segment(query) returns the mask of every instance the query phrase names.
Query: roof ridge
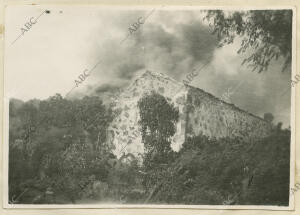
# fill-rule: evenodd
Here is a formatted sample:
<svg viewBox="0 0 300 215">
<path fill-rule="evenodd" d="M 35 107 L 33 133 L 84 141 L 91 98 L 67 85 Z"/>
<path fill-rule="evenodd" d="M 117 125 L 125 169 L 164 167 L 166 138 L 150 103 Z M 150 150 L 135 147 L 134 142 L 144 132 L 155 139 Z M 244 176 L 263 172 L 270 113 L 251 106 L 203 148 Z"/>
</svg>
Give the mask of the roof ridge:
<svg viewBox="0 0 300 215">
<path fill-rule="evenodd" d="M 243 112 L 254 117 L 264 121 L 265 123 L 266 121 L 264 119 L 258 116 L 247 111 L 240 108 L 234 104 L 233 103 L 229 103 L 217 97 L 210 93 L 205 91 L 202 89 L 186 84 L 185 85 L 185 86 L 198 90 L 199 90 L 211 97 L 219 101 L 221 101 L 221 102 L 231 106 L 238 110 Z"/>
<path fill-rule="evenodd" d="M 151 70 L 146 70 L 145 73 L 142 74 L 150 74 L 151 76 L 164 78 L 165 79 L 171 80 L 172 82 L 180 84 L 181 82 L 178 81 L 168 75 L 164 73 L 159 72 L 155 72 Z"/>
</svg>

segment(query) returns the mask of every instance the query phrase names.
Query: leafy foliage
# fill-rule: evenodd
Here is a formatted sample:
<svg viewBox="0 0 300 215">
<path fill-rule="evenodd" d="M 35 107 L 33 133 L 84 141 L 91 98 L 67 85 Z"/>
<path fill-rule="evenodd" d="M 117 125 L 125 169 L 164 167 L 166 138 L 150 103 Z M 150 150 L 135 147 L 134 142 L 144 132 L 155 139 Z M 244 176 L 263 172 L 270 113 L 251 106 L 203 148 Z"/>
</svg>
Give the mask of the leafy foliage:
<svg viewBox="0 0 300 215">
<path fill-rule="evenodd" d="M 10 120 L 9 175 L 9 198 L 17 202 L 28 203 L 47 203 L 47 199 L 44 194 L 53 192 L 57 195 L 63 195 L 65 200 L 73 202 L 84 195 L 84 188 L 95 181 L 107 181 L 108 173 L 110 167 L 108 163 L 109 149 L 105 144 L 106 134 L 106 128 L 112 119 L 111 111 L 105 107 L 97 97 L 86 97 L 81 100 L 76 100 L 72 101 L 64 99 L 58 94 L 44 101 L 29 101 L 16 107 L 17 102 L 12 100 L 10 104 Z M 95 121 L 87 129 L 87 125 L 91 120 Z M 34 194 L 32 198 L 30 196 L 34 189 L 37 194 Z M 23 190 L 28 190 L 23 195 Z"/>
<path fill-rule="evenodd" d="M 288 205 L 289 195 L 289 176 L 290 130 L 282 130 L 280 123 L 273 127 L 273 132 L 269 137 L 247 143 L 237 139 L 222 138 L 217 140 L 202 136 L 197 136 L 186 140 L 179 152 L 171 151 L 171 138 L 175 133 L 175 125 L 178 120 L 178 110 L 163 97 L 155 92 L 140 99 L 138 105 L 140 112 L 140 124 L 142 128 L 142 139 L 145 149 L 144 159 L 142 164 L 132 156 L 125 155 L 118 159 L 111 153 L 112 147 L 106 144 L 106 129 L 113 116 L 112 111 L 108 108 L 96 97 L 86 97 L 80 100 L 65 100 L 59 94 L 44 101 L 34 100 L 26 102 L 15 100 L 10 100 L 9 161 L 9 198 L 12 203 L 36 203 L 50 204 L 99 202 L 134 203 L 187 204 L 203 204 Z M 271 119 L 272 114 L 266 114 L 267 118 Z"/>
<path fill-rule="evenodd" d="M 210 21 L 213 29 L 213 34 L 217 34 L 219 41 L 219 45 L 221 46 L 232 43 L 237 36 L 242 38 L 241 46 L 237 53 L 244 53 L 249 50 L 252 54 L 244 59 L 243 64 L 248 63 L 252 68 L 260 73 L 261 72 L 267 70 L 271 60 L 275 59 L 276 60 L 281 56 L 284 60 L 282 71 L 289 69 L 292 57 L 292 49 L 291 51 L 292 43 L 292 10 L 253 10 L 242 12 L 238 11 L 232 12 L 225 12 L 221 10 L 209 10 L 205 18 Z"/>
<path fill-rule="evenodd" d="M 157 162 L 165 163 L 162 161 L 168 157 L 166 157 L 171 151 L 170 142 L 170 138 L 174 135 L 176 131 L 175 124 L 178 120 L 179 115 L 179 111 L 169 104 L 166 99 L 162 96 L 156 93 L 152 93 L 151 95 L 148 95 L 139 100 L 138 105 L 140 112 L 140 119 L 139 123 L 141 126 L 142 136 L 142 140 L 145 146 L 146 156 L 151 160 L 155 159 L 149 157 L 154 156 L 156 160 L 157 158 Z M 148 160 L 146 157 L 145 164 L 147 165 Z"/>
<path fill-rule="evenodd" d="M 140 113 L 140 119 L 139 123 L 141 126 L 142 136 L 142 140 L 144 144 L 145 152 L 144 164 L 147 175 L 144 182 L 147 189 L 149 189 L 160 180 L 163 176 L 163 170 L 166 165 L 172 161 L 173 153 L 170 144 L 171 144 L 170 139 L 176 132 L 175 124 L 178 120 L 179 112 L 173 105 L 169 104 L 165 98 L 159 94 L 154 92 L 149 95 L 144 96 L 143 98 L 139 100 L 138 105 Z"/>
<path fill-rule="evenodd" d="M 205 136 L 199 136 L 192 138 L 185 142 L 174 163 L 166 169 L 165 177 L 160 191 L 153 200 L 156 202 L 163 202 L 171 204 L 204 204 L 209 205 L 213 204 L 218 205 L 223 204 L 227 205 L 231 204 L 244 205 L 288 205 L 289 199 L 289 170 L 290 130 L 274 130 L 272 136 L 250 143 L 245 143 L 235 139 L 224 138 L 219 140 L 210 139 Z"/>
</svg>

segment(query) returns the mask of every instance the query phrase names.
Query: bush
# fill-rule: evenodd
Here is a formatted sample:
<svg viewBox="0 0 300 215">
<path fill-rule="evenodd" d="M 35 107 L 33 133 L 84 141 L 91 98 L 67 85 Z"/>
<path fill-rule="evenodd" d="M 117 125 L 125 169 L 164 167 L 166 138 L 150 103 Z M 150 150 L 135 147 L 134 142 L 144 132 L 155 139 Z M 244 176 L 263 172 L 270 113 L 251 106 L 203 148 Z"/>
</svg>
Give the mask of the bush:
<svg viewBox="0 0 300 215">
<path fill-rule="evenodd" d="M 188 139 L 184 144 L 177 156 L 173 165 L 166 169 L 164 180 L 163 178 L 161 189 L 155 198 L 155 202 L 164 202 L 172 204 L 204 204 L 209 205 L 213 204 L 217 205 L 224 204 L 253 205 L 288 205 L 289 199 L 289 169 L 290 131 L 286 130 L 275 130 L 271 136 L 251 143 L 240 142 L 239 140 L 226 138 L 218 140 L 214 140 L 204 136 L 200 136 Z"/>
<path fill-rule="evenodd" d="M 243 142 L 238 139 L 223 138 L 216 140 L 202 135 L 187 139 L 179 152 L 172 152 L 170 139 L 175 133 L 179 114 L 177 109 L 159 94 L 153 93 L 142 98 L 138 103 L 140 114 L 140 124 L 142 128 L 142 140 L 145 147 L 144 159 L 142 164 L 132 156 L 117 159 L 111 152 L 111 147 L 105 144 L 107 127 L 113 117 L 110 109 L 105 107 L 100 99 L 95 97 L 86 97 L 80 100 L 65 100 L 59 94 L 44 101 L 37 100 L 25 102 L 12 100 L 10 105 L 9 162 L 9 199 L 11 203 L 36 204 L 64 204 L 87 200 L 94 200 L 99 202 L 132 203 L 186 204 L 213 205 L 229 204 L 248 205 L 289 205 L 290 130 L 282 130 L 280 123 L 273 127 L 273 133 L 268 137 L 250 142 Z"/>
</svg>

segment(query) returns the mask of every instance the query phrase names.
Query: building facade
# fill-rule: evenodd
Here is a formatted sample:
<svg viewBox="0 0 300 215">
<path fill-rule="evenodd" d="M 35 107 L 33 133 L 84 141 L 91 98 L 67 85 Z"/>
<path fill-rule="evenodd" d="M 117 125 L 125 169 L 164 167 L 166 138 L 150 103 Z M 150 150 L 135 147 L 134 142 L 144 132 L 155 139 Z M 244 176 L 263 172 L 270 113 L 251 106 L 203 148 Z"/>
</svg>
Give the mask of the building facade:
<svg viewBox="0 0 300 215">
<path fill-rule="evenodd" d="M 186 138 L 201 135 L 205 135 L 209 137 L 218 139 L 224 137 L 239 138 L 247 141 L 268 136 L 271 131 L 271 125 L 261 118 L 240 109 L 232 104 L 227 103 L 200 89 L 180 83 L 163 74 L 147 71 L 138 78 L 126 89 L 119 94 L 115 99 L 114 111 L 118 114 L 108 128 L 108 143 L 111 147 L 114 153 L 118 158 L 126 154 L 132 154 L 138 157 L 143 155 L 144 149 L 139 124 L 139 110 L 137 105 L 140 98 L 154 91 L 165 97 L 169 103 L 174 105 L 179 111 L 179 119 L 176 128 L 176 132 L 172 139 L 171 147 L 175 151 L 179 151 Z"/>
</svg>

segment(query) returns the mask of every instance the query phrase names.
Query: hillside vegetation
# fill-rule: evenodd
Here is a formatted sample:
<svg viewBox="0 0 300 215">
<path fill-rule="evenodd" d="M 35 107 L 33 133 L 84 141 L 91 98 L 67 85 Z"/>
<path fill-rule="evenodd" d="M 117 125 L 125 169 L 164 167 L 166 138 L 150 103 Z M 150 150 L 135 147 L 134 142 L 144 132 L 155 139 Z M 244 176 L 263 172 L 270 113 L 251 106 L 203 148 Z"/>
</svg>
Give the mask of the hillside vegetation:
<svg viewBox="0 0 300 215">
<path fill-rule="evenodd" d="M 137 103 L 141 114 L 139 123 L 142 134 L 142 140 L 145 150 L 143 162 L 139 161 L 131 155 L 124 155 L 119 159 L 110 151 L 114 148 L 106 143 L 108 125 L 113 119 L 116 114 L 97 97 L 87 97 L 75 100 L 66 100 L 58 94 L 46 100 L 33 100 L 26 102 L 10 99 L 9 128 L 9 202 L 16 204 L 66 204 L 91 202 L 95 203 L 166 204 L 263 205 L 288 205 L 289 197 L 290 130 L 274 125 L 271 136 L 254 142 L 246 143 L 239 140 L 226 138 L 216 140 L 203 136 L 188 138 L 179 152 L 172 152 L 170 139 L 176 131 L 175 124 L 178 120 L 178 110 L 163 97 L 158 94 L 154 93 L 143 98 Z"/>
</svg>

